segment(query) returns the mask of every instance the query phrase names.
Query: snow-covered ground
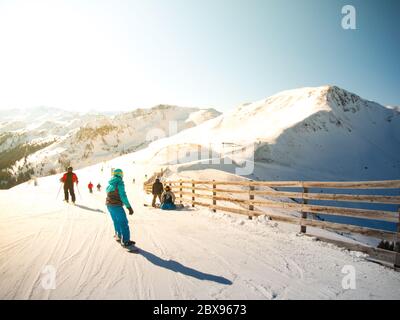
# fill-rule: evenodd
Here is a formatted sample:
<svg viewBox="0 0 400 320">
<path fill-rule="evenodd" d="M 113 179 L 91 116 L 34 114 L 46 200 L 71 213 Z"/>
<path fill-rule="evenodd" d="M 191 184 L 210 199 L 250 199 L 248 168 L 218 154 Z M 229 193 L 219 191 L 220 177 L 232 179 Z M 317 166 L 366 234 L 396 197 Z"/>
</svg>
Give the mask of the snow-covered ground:
<svg viewBox="0 0 400 320">
<path fill-rule="evenodd" d="M 77 171 L 80 181 L 76 207 L 62 202 L 62 192 L 56 197 L 59 188 L 58 175 L 39 179 L 37 187 L 28 183 L 0 193 L 0 299 L 400 299 L 400 273 L 368 261 L 361 253 L 350 252 L 329 244 L 317 241 L 310 237 L 297 235 L 298 227 L 269 221 L 263 217 L 254 220 L 220 213 L 214 213 L 202 208 L 187 208 L 181 211 L 167 212 L 142 206 L 150 201 L 149 196 L 143 193 L 142 184 L 147 169 L 139 164 L 133 165 L 126 169 L 125 179 L 128 195 L 136 213 L 128 217 L 133 237 L 141 251 L 139 255 L 125 252 L 113 239 L 112 223 L 104 204 L 105 192 L 89 194 L 85 188 L 90 179 L 95 185 L 100 181 L 104 188 L 111 166 L 124 165 L 125 156 L 106 164 L 98 165 Z M 344 289 L 341 282 L 346 275 L 342 271 L 345 266 L 354 266 L 356 273 L 356 290 Z M 45 290 L 42 285 L 49 269 L 48 265 L 56 269 L 56 285 L 54 290 Z"/>
</svg>

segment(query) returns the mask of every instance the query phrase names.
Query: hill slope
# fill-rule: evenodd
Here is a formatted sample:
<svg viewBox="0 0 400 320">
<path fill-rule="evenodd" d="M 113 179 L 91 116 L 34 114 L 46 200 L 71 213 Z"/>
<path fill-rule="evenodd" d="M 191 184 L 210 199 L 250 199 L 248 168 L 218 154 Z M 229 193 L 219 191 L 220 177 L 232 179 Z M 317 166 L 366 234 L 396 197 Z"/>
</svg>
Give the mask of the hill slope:
<svg viewBox="0 0 400 320">
<path fill-rule="evenodd" d="M 334 246 L 297 235 L 298 227 L 273 223 L 260 218 L 252 221 L 197 208 L 168 213 L 144 207 L 143 202 L 149 203 L 150 199 L 142 194 L 140 180 L 134 185 L 128 182 L 134 177 L 141 177 L 145 168 L 139 166 L 133 171 L 128 171 L 125 178 L 128 195 L 134 206 L 135 214 L 129 218 L 132 234 L 141 250 L 139 255 L 127 253 L 113 239 L 112 223 L 104 205 L 104 193 L 90 194 L 81 187 L 95 175 L 103 184 L 109 174 L 100 171 L 100 166 L 94 166 L 77 172 L 82 181 L 77 206 L 66 205 L 56 198 L 58 176 L 39 179 L 37 188 L 29 184 L 24 184 L 9 190 L 0 191 L 1 212 L 0 221 L 0 299 L 385 299 L 400 299 L 400 274 L 364 259 L 364 255 L 345 251 Z M 343 266 L 355 266 L 357 290 L 346 290 L 342 288 Z M 47 290 L 43 288 L 48 270 L 56 270 L 56 285 L 54 290 Z"/>
</svg>

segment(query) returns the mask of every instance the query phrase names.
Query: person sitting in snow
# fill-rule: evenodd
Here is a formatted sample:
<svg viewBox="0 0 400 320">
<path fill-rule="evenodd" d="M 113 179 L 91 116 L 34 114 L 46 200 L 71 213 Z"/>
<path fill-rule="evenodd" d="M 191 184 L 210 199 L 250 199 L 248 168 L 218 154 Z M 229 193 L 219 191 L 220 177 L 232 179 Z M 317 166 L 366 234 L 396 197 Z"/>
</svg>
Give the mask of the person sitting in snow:
<svg viewBox="0 0 400 320">
<path fill-rule="evenodd" d="M 65 201 L 69 203 L 69 194 L 71 195 L 72 201 L 74 204 L 76 200 L 76 199 L 74 191 L 74 182 L 77 186 L 78 184 L 78 179 L 77 175 L 73 172 L 73 168 L 69 167 L 66 172 L 60 180 L 60 182 L 64 184 L 64 189 Z"/>
<path fill-rule="evenodd" d="M 106 189 L 107 194 L 106 203 L 108 211 L 109 211 L 114 224 L 115 234 L 114 238 L 124 247 L 128 247 L 132 246 L 136 243 L 130 240 L 130 231 L 128 222 L 126 214 L 123 205 L 125 205 L 128 210 L 130 216 L 134 213 L 132 208 L 130 204 L 125 191 L 125 187 L 123 179 L 123 171 L 120 169 L 115 169 L 113 172 L 113 176 L 108 185 Z"/>
<path fill-rule="evenodd" d="M 101 189 L 101 185 L 99 182 L 97 185 L 97 189 L 100 193 Z"/>
<path fill-rule="evenodd" d="M 171 190 L 170 186 L 167 186 L 161 197 L 161 204 L 160 208 L 163 210 L 174 210 L 176 209 L 175 200 L 175 196 L 173 192 Z"/>
</svg>

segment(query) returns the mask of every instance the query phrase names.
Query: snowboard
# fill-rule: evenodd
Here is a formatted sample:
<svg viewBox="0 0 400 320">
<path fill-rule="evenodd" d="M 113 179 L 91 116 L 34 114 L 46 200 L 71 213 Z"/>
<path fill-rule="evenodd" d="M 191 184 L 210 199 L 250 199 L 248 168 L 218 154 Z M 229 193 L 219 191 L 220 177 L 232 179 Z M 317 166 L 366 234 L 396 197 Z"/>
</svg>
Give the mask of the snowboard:
<svg viewBox="0 0 400 320">
<path fill-rule="evenodd" d="M 133 241 L 132 240 L 133 244 L 127 247 L 122 246 L 120 242 L 120 240 L 115 239 L 117 242 L 118 243 L 120 244 L 122 248 L 129 252 L 134 253 L 138 253 L 139 251 L 140 250 L 136 247 L 136 243 L 137 242 Z"/>
<path fill-rule="evenodd" d="M 176 204 L 176 210 L 181 210 L 186 208 L 185 205 L 181 204 Z M 159 203 L 158 205 L 157 203 L 155 209 L 159 209 L 160 207 Z M 146 207 L 152 207 L 151 205 L 145 204 L 143 205 Z"/>
</svg>

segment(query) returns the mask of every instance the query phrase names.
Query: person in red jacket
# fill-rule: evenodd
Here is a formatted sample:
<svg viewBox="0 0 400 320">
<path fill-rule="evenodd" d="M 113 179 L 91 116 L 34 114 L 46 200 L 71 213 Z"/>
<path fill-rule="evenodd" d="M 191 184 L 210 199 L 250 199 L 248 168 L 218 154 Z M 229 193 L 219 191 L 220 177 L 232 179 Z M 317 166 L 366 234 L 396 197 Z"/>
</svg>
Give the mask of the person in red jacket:
<svg viewBox="0 0 400 320">
<path fill-rule="evenodd" d="M 89 192 L 92 193 L 93 193 L 93 186 L 94 186 L 91 181 L 88 185 Z"/>
<path fill-rule="evenodd" d="M 73 172 L 73 168 L 69 167 L 67 171 L 60 180 L 64 185 L 64 189 L 65 201 L 69 203 L 69 193 L 71 196 L 72 202 L 75 203 L 76 197 L 75 198 L 74 187 L 74 183 L 78 184 L 78 179 L 77 175 Z"/>
</svg>

